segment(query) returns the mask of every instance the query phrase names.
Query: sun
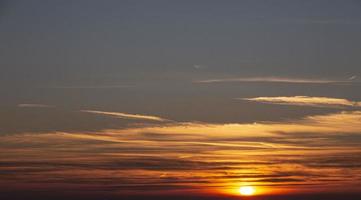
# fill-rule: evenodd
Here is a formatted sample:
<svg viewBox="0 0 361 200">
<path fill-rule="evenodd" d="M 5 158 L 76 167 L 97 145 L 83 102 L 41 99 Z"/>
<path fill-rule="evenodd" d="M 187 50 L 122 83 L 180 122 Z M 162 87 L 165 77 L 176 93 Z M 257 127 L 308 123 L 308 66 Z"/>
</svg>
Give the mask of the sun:
<svg viewBox="0 0 361 200">
<path fill-rule="evenodd" d="M 239 189 L 239 193 L 244 196 L 250 196 L 254 195 L 255 191 L 255 188 L 251 186 L 241 186 Z"/>
</svg>

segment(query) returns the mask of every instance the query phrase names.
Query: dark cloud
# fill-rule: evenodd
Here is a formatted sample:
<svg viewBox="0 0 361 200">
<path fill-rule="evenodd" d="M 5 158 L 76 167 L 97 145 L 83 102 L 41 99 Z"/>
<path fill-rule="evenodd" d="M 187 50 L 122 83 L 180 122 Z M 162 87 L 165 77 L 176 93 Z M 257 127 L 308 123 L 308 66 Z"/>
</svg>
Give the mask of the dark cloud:
<svg viewBox="0 0 361 200">
<path fill-rule="evenodd" d="M 303 161 L 303 164 L 310 167 L 323 168 L 349 169 L 356 168 L 361 169 L 361 156 L 358 152 L 354 154 L 350 153 L 351 154 L 331 155 L 327 155 L 314 158 L 310 158 Z"/>
</svg>

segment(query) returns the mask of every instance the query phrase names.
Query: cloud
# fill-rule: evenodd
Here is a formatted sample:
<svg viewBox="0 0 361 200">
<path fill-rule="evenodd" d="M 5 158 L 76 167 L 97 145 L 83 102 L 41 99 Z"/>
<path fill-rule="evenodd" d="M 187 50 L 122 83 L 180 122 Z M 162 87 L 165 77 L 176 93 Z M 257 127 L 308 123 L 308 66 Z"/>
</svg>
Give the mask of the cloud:
<svg viewBox="0 0 361 200">
<path fill-rule="evenodd" d="M 290 22 L 300 23 L 309 24 L 317 24 L 328 25 L 326 24 L 335 25 L 360 25 L 361 23 L 361 21 L 352 20 L 338 19 L 313 19 L 305 20 L 307 19 L 301 20 L 303 19 L 295 20 L 297 19 L 292 20 L 291 18 Z"/>
<path fill-rule="evenodd" d="M 347 99 L 336 98 L 324 97 L 299 96 L 298 96 L 281 96 L 277 97 L 265 97 L 243 98 L 238 98 L 241 100 L 253 101 L 263 103 L 275 104 L 286 105 L 309 106 L 318 107 L 361 107 L 361 102 L 347 100 Z"/>
<path fill-rule="evenodd" d="M 208 67 L 206 65 L 194 64 L 193 67 L 194 68 L 198 70 L 202 69 L 206 69 Z"/>
<path fill-rule="evenodd" d="M 156 191 L 184 191 L 191 188 L 196 191 L 213 190 L 223 191 L 236 189 L 240 183 L 249 183 L 271 193 L 274 188 L 282 186 L 286 189 L 302 190 L 311 185 L 317 188 L 327 185 L 329 189 L 336 189 L 347 184 L 349 189 L 359 190 L 357 183 L 361 177 L 361 136 L 361 110 L 309 116 L 299 120 L 291 120 L 283 122 L 271 122 L 222 124 L 191 122 L 186 123 L 175 122 L 148 124 L 140 126 L 136 124 L 125 128 L 88 132 L 52 132 L 41 134 L 21 134 L 0 136 L 0 150 L 4 156 L 0 157 L 0 178 L 0 184 L 4 185 L 15 184 L 38 183 L 43 189 L 52 185 L 72 186 L 76 184 L 89 188 L 98 188 L 120 192 L 124 190 L 143 193 L 152 187 Z"/>
<path fill-rule="evenodd" d="M 81 112 L 91 113 L 96 114 L 105 115 L 119 118 L 130 119 L 147 120 L 154 121 L 158 121 L 162 122 L 167 121 L 171 121 L 171 120 L 155 116 L 147 115 L 133 114 L 117 112 L 108 112 L 92 110 L 82 110 Z"/>
<path fill-rule="evenodd" d="M 52 105 L 40 104 L 18 104 L 17 107 L 24 108 L 49 108 L 56 107 Z"/>
<path fill-rule="evenodd" d="M 95 86 L 53 86 L 47 87 L 45 88 L 60 89 L 110 89 L 123 88 L 127 88 L 134 87 L 134 85 L 99 85 Z"/>
<path fill-rule="evenodd" d="M 276 19 L 278 20 L 271 22 L 273 23 L 285 23 L 290 24 L 288 23 L 295 24 L 306 24 L 325 25 L 360 25 L 361 23 L 361 21 L 359 20 L 350 19 L 338 18 L 288 18 L 286 19 Z M 268 19 L 266 20 L 269 22 L 268 20 Z"/>
<path fill-rule="evenodd" d="M 206 142 L 212 141 L 217 143 L 217 141 L 231 141 L 237 138 L 243 138 L 245 142 L 249 138 L 253 138 L 257 137 L 263 139 L 276 137 L 279 133 L 290 134 L 293 138 L 295 133 L 302 133 L 302 135 L 309 133 L 312 135 L 338 133 L 357 133 L 361 132 L 361 111 L 354 111 L 350 112 L 342 112 L 325 115 L 308 116 L 301 120 L 279 123 L 272 122 L 266 123 L 238 124 L 239 123 L 225 124 L 197 123 L 184 123 L 178 122 L 155 126 L 138 127 L 105 131 L 112 133 L 111 135 L 133 136 L 141 134 L 144 139 L 144 134 L 154 133 L 150 137 L 150 139 L 154 139 L 161 138 L 160 135 L 172 138 L 171 141 L 179 140 L 184 142 L 189 140 L 191 142 L 198 141 Z M 276 146 L 270 145 L 269 147 L 267 143 L 255 143 L 251 142 L 245 144 L 249 145 L 253 143 L 256 147 L 263 146 L 274 148 Z M 155 138 L 154 134 L 158 134 Z"/>
<path fill-rule="evenodd" d="M 197 83 L 212 83 L 233 82 L 246 82 L 265 83 L 269 82 L 274 83 L 283 83 L 304 84 L 322 84 L 343 83 L 350 83 L 355 82 L 351 80 L 353 79 L 343 80 L 323 79 L 304 79 L 298 78 L 278 77 L 243 77 L 239 78 L 228 78 L 214 79 L 210 79 L 195 81 Z"/>
</svg>

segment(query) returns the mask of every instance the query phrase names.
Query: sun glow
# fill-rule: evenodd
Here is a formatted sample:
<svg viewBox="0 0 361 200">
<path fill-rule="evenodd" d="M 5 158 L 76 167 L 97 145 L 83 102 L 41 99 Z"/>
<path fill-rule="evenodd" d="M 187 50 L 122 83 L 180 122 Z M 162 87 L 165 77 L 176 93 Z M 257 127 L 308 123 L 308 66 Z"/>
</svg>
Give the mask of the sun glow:
<svg viewBox="0 0 361 200">
<path fill-rule="evenodd" d="M 251 186 L 241 186 L 239 189 L 239 193 L 244 196 L 250 196 L 254 195 L 255 191 L 255 188 Z"/>
</svg>

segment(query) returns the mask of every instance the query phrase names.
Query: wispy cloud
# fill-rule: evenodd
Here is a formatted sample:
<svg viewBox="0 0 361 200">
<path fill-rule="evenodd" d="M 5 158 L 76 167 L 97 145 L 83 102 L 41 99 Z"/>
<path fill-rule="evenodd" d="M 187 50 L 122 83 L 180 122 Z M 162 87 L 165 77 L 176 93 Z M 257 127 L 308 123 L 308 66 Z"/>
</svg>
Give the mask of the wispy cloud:
<svg viewBox="0 0 361 200">
<path fill-rule="evenodd" d="M 198 70 L 202 69 L 206 69 L 208 67 L 206 65 L 196 64 L 195 65 L 194 63 L 193 68 Z"/>
<path fill-rule="evenodd" d="M 40 104 L 18 104 L 17 107 L 24 108 L 49 108 L 56 107 L 52 105 Z"/>
<path fill-rule="evenodd" d="M 345 99 L 338 98 L 322 97 L 300 96 L 280 96 L 276 97 L 265 97 L 243 98 L 237 98 L 241 100 L 253 101 L 257 102 L 273 104 L 288 105 L 306 106 L 321 107 L 361 107 L 361 102 L 356 101 L 352 101 Z"/>
<path fill-rule="evenodd" d="M 285 21 L 296 23 L 308 24 L 312 24 L 333 25 L 361 25 L 361 21 L 360 20 L 356 20 L 338 19 L 292 19 L 294 20 L 290 19 Z"/>
<path fill-rule="evenodd" d="M 259 18 L 264 20 L 262 21 L 264 22 L 273 23 L 277 23 L 285 24 L 283 23 L 292 24 L 301 24 L 308 25 L 306 24 L 323 25 L 361 25 L 361 20 L 357 19 L 336 18 L 286 18 L 288 19 L 282 18 L 278 18 L 280 19 L 270 21 L 269 18 Z"/>
<path fill-rule="evenodd" d="M 361 111 L 353 111 L 322 115 L 310 116 L 300 120 L 294 120 L 286 122 L 236 124 L 190 123 L 177 122 L 157 124 L 149 124 L 145 127 L 132 127 L 121 129 L 115 129 L 89 133 L 59 132 L 43 134 L 0 135 L 0 150 L 5 156 L 0 157 L 0 180 L 2 184 L 35 182 L 46 188 L 50 184 L 74 185 L 75 183 L 89 187 L 98 187 L 105 191 L 116 188 L 118 193 L 121 189 L 143 192 L 150 188 L 154 190 L 185 190 L 191 188 L 201 190 L 209 188 L 220 190 L 236 190 L 240 183 L 250 183 L 267 191 L 267 187 L 272 187 L 272 191 L 280 185 L 291 190 L 296 184 L 298 191 L 308 185 L 317 185 L 317 189 L 325 185 L 335 189 L 347 184 L 349 189 L 358 189 L 357 181 L 360 180 L 361 160 L 360 153 Z"/>
<path fill-rule="evenodd" d="M 233 82 L 256 82 L 260 83 L 264 82 L 279 83 L 284 83 L 305 84 L 321 84 L 342 83 L 350 83 L 355 82 L 351 79 L 344 80 L 328 79 L 313 79 L 299 78 L 279 77 L 243 77 L 239 78 L 230 78 L 210 79 L 194 81 L 197 83 L 212 83 Z"/>
<path fill-rule="evenodd" d="M 50 86 L 45 88 L 60 89 L 110 89 L 123 88 L 127 88 L 134 87 L 134 85 L 100 85 L 94 86 L 91 85 L 87 86 Z"/>
<path fill-rule="evenodd" d="M 81 110 L 81 112 L 91 113 L 96 114 L 105 115 L 119 118 L 130 119 L 147 120 L 156 121 L 160 121 L 162 122 L 167 121 L 171 121 L 171 120 L 163 118 L 156 116 L 149 115 L 133 114 L 118 112 L 109 112 L 93 110 Z"/>
</svg>

